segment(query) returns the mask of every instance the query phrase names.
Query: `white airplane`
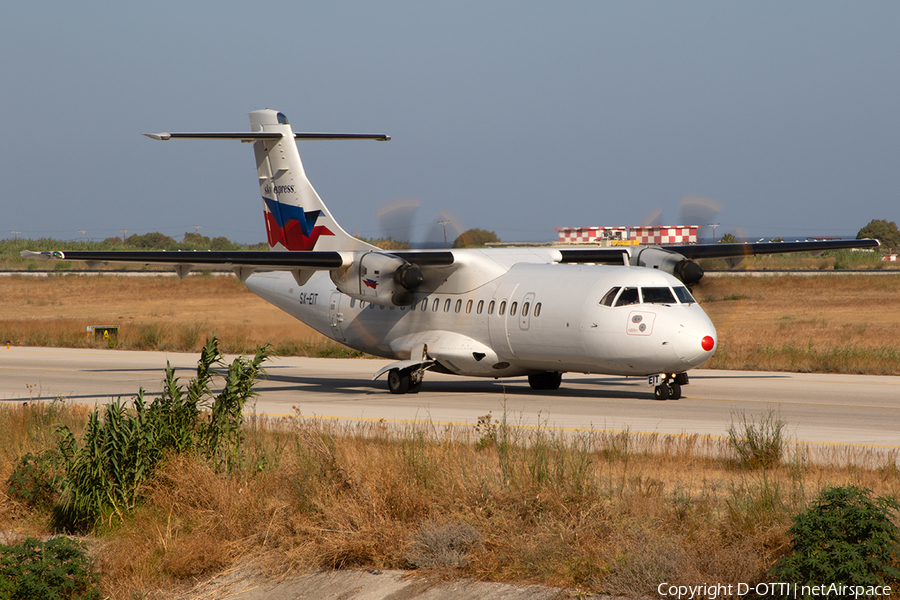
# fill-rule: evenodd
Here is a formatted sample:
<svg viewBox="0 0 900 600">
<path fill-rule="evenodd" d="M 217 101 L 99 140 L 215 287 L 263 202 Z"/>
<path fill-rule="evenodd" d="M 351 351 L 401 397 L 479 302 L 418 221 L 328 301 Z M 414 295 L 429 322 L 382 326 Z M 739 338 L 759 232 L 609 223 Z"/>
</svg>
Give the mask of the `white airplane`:
<svg viewBox="0 0 900 600">
<path fill-rule="evenodd" d="M 239 140 L 253 144 L 271 252 L 22 252 L 29 258 L 81 260 L 92 266 L 113 262 L 172 266 L 182 278 L 191 270 L 229 266 L 251 291 L 330 338 L 352 348 L 396 361 L 375 373 L 373 380 L 387 374 L 387 387 L 395 394 L 419 392 L 426 371 L 491 378 L 525 376 L 534 390 L 557 390 L 564 372 L 646 377 L 657 399 L 680 398 L 690 370 L 710 359 L 718 345 L 715 328 L 688 288 L 704 274 L 693 258 L 739 258 L 747 255 L 877 246 L 877 240 L 646 247 L 553 247 L 385 251 L 349 235 L 337 223 L 306 177 L 295 139 L 391 139 L 381 134 L 295 134 L 284 114 L 270 109 L 250 112 L 250 133 L 164 133 L 144 135 L 159 140 L 186 138 Z"/>
</svg>

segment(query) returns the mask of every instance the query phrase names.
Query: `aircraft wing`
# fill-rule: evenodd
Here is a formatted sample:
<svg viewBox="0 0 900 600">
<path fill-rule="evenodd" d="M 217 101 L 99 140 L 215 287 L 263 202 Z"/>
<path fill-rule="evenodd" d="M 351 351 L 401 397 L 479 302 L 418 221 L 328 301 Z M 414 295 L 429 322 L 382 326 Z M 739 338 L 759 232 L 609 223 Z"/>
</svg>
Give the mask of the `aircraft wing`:
<svg viewBox="0 0 900 600">
<path fill-rule="evenodd" d="M 856 240 L 834 240 L 791 242 L 769 242 L 726 244 L 700 244 L 663 247 L 667 250 L 676 252 L 689 259 L 701 259 L 730 258 L 756 255 L 803 252 L 821 252 L 827 250 L 859 248 L 875 248 L 880 245 L 877 239 L 858 239 Z"/>
<path fill-rule="evenodd" d="M 199 269 L 246 267 L 252 267 L 262 270 L 324 269 L 338 268 L 345 265 L 345 260 L 352 260 L 352 256 L 344 257 L 341 252 L 323 251 L 295 252 L 239 251 L 230 252 L 214 251 L 69 251 L 38 252 L 22 251 L 23 258 L 50 260 L 50 259 L 85 261 L 91 268 L 104 264 L 114 263 L 177 267 L 188 266 Z"/>
<path fill-rule="evenodd" d="M 328 251 L 57 251 L 34 252 L 26 250 L 21 252 L 22 258 L 44 260 L 73 260 L 86 262 L 90 269 L 106 264 L 136 264 L 161 267 L 172 267 L 180 277 L 184 277 L 192 270 L 220 269 L 225 268 L 233 270 L 240 280 L 244 281 L 252 272 L 273 271 L 292 271 L 299 282 L 318 270 L 329 270 L 349 267 L 364 254 L 377 254 L 393 257 L 424 267 L 436 267 L 453 265 L 454 261 L 452 252 L 434 252 L 402 251 L 371 253 Z M 301 278 L 300 272 L 306 276 Z"/>
<path fill-rule="evenodd" d="M 33 252 L 28 250 L 20 252 L 23 258 L 46 260 L 54 259 L 83 261 L 92 267 L 110 263 L 137 264 L 174 267 L 184 265 L 199 269 L 246 267 L 254 267 L 259 270 L 272 271 L 302 269 L 327 270 L 349 265 L 357 253 L 332 251 L 73 251 Z M 382 253 L 393 255 L 423 266 L 443 266 L 453 264 L 453 252 L 386 251 Z"/>
</svg>

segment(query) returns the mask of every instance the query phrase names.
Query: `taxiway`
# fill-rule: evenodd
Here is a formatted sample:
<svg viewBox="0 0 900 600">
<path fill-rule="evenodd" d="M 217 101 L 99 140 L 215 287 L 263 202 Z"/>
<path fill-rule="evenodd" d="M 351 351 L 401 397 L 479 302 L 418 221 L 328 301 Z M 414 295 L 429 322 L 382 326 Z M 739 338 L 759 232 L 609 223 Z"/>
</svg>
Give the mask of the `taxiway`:
<svg viewBox="0 0 900 600">
<path fill-rule="evenodd" d="M 577 430 L 596 429 L 652 433 L 725 435 L 729 426 L 742 414 L 755 419 L 773 410 L 787 424 L 786 432 L 792 440 L 822 445 L 845 445 L 900 451 L 900 377 L 705 370 L 694 370 L 682 400 L 657 402 L 644 379 L 566 373 L 561 389 L 553 392 L 533 392 L 524 378 L 501 380 L 451 377 L 428 372 L 421 393 L 396 396 L 387 392 L 385 381 L 371 382 L 371 376 L 387 361 L 356 359 L 319 359 L 288 357 L 271 359 L 267 365 L 268 377 L 259 383 L 255 412 L 271 416 L 305 415 L 345 420 L 401 422 L 422 421 L 444 424 L 475 425 L 479 416 L 490 413 L 496 418 L 505 413 L 508 420 L 518 425 Z M 116 398 L 130 399 L 143 387 L 147 395 L 159 394 L 167 363 L 171 363 L 185 382 L 195 371 L 198 354 L 80 349 L 0 347 L 0 403 L 50 401 L 59 398 L 82 404 L 104 404 Z"/>
</svg>

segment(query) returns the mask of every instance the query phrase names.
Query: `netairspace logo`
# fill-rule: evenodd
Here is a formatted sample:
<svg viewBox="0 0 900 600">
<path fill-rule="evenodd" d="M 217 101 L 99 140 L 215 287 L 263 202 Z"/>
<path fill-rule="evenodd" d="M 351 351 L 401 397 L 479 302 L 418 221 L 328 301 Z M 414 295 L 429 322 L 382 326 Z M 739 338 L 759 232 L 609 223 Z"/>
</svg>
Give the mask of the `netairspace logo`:
<svg viewBox="0 0 900 600">
<path fill-rule="evenodd" d="M 866 598 L 889 597 L 892 592 L 891 586 L 866 586 L 838 584 L 805 585 L 782 582 L 750 584 L 743 583 L 733 584 L 706 584 L 694 586 L 675 585 L 665 582 L 658 585 L 657 592 L 661 597 L 682 600 L 716 600 L 720 598 L 748 595 L 752 593 L 759 597 L 788 598 L 798 599 L 809 598 Z"/>
</svg>

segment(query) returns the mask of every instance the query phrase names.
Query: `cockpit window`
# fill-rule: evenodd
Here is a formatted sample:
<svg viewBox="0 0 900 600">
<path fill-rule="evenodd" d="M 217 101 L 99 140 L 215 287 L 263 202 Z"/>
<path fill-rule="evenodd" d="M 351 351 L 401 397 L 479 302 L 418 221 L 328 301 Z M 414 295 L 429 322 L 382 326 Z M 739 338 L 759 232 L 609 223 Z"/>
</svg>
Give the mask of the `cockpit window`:
<svg viewBox="0 0 900 600">
<path fill-rule="evenodd" d="M 689 290 L 683 286 L 674 288 L 674 291 L 680 302 L 684 304 L 695 303 L 696 301 L 693 297 Z"/>
<path fill-rule="evenodd" d="M 643 298 L 643 302 L 649 304 L 673 304 L 677 303 L 670 287 L 641 287 L 641 294 Z"/>
<path fill-rule="evenodd" d="M 621 288 L 617 286 L 610 289 L 603 297 L 600 301 L 600 304 L 609 307 L 613 306 L 613 303 L 616 295 Z"/>
<path fill-rule="evenodd" d="M 616 301 L 616 306 L 625 306 L 639 303 L 638 289 L 633 287 L 628 287 L 623 290 Z"/>
<path fill-rule="evenodd" d="M 277 123 L 285 125 L 289 124 L 287 118 L 283 113 L 279 112 L 277 114 Z"/>
</svg>

